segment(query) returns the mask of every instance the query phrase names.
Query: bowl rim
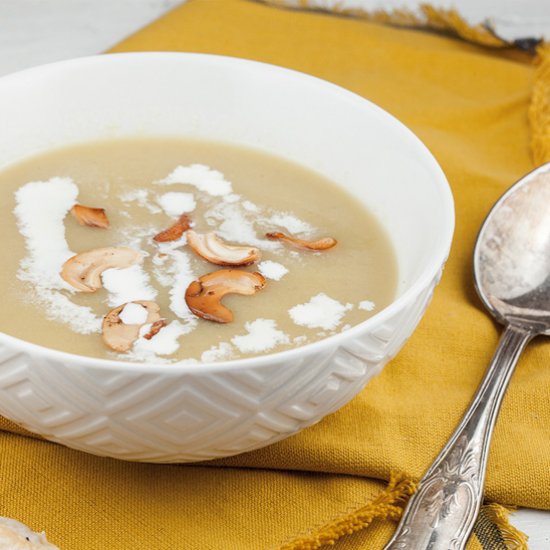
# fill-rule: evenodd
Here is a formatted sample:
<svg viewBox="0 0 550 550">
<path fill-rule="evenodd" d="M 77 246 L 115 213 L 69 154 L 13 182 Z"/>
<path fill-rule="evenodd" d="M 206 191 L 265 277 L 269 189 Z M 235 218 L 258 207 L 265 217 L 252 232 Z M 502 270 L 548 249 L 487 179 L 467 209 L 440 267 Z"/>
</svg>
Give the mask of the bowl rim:
<svg viewBox="0 0 550 550">
<path fill-rule="evenodd" d="M 277 65 L 238 57 L 194 52 L 123 52 L 88 56 L 47 63 L 5 75 L 0 77 L 0 87 L 6 82 L 14 81 L 54 70 L 84 65 L 120 63 L 130 60 L 149 59 L 169 60 L 185 59 L 238 66 L 249 66 L 257 70 L 276 72 L 282 77 L 304 80 L 338 94 L 343 98 L 366 106 L 392 126 L 417 150 L 430 170 L 438 187 L 444 223 L 440 229 L 434 251 L 425 267 L 407 289 L 387 306 L 368 319 L 344 331 L 305 345 L 287 350 L 245 358 L 214 362 L 176 362 L 172 363 L 136 362 L 122 360 L 97 358 L 58 350 L 30 342 L 0 331 L 0 345 L 5 345 L 11 349 L 63 363 L 74 368 L 93 368 L 111 371 L 131 368 L 133 373 L 151 373 L 192 374 L 234 371 L 251 367 L 260 368 L 277 362 L 292 361 L 306 355 L 318 353 L 353 340 L 355 336 L 385 322 L 425 290 L 442 270 L 450 251 L 455 223 L 455 214 L 453 196 L 446 176 L 428 147 L 403 123 L 388 112 L 364 97 L 338 85 L 315 76 Z"/>
</svg>

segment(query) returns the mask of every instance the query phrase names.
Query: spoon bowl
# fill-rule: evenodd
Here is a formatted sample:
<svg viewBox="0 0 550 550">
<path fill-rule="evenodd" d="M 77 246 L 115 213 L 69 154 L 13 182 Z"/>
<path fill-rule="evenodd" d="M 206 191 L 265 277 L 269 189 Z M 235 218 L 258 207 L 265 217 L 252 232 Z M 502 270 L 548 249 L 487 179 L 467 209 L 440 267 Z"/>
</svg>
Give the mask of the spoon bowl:
<svg viewBox="0 0 550 550">
<path fill-rule="evenodd" d="M 503 397 L 516 364 L 526 344 L 535 336 L 541 334 L 550 335 L 550 162 L 524 177 L 507 191 L 494 206 L 485 220 L 479 233 L 474 251 L 474 281 L 479 296 L 492 315 L 506 327 L 487 372 L 464 417 L 446 445 L 422 478 L 417 491 L 408 503 L 398 528 L 385 550 L 464 550 L 483 499 L 483 488 L 490 440 Z"/>
<path fill-rule="evenodd" d="M 492 209 L 485 221 L 479 234 L 474 252 L 474 277 L 478 294 L 493 316 L 503 324 L 512 323 L 532 324 L 534 332 L 550 334 L 550 164 L 545 164 L 523 178 L 505 193 Z"/>
</svg>

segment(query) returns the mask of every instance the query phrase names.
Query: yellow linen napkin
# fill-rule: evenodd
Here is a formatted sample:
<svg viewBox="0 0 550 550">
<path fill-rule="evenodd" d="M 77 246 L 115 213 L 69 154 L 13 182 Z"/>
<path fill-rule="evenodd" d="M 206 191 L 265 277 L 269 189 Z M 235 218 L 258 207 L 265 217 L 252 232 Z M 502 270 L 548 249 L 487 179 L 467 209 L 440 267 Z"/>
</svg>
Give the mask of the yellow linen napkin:
<svg viewBox="0 0 550 550">
<path fill-rule="evenodd" d="M 132 464 L 94 457 L 22 435 L 7 421 L 0 437 L 1 498 L 0 514 L 17 518 L 38 530 L 45 529 L 50 540 L 65 550 L 119 550 L 317 548 L 322 540 L 338 539 L 337 548 L 382 548 L 395 525 L 383 518 L 397 519 L 402 503 L 412 491 L 411 479 L 419 478 L 445 442 L 468 405 L 495 348 L 501 330 L 482 309 L 472 286 L 471 255 L 477 231 L 489 208 L 507 187 L 533 167 L 529 154 L 528 108 L 534 71 L 528 61 L 517 55 L 500 54 L 452 38 L 383 26 L 362 20 L 274 8 L 247 0 L 192 0 L 117 46 L 113 51 L 167 50 L 207 52 L 249 58 L 293 68 L 335 82 L 378 103 L 413 129 L 434 153 L 449 178 L 456 201 L 457 225 L 453 248 L 442 282 L 423 321 L 403 350 L 363 392 L 341 410 L 294 437 L 254 452 L 193 467 Z M 550 393 L 549 344 L 541 340 L 533 343 L 522 359 L 506 397 L 491 448 L 486 485 L 487 499 L 500 503 L 550 509 Z M 479 524 L 468 548 L 482 548 L 483 526 Z M 395 480 L 384 493 L 391 471 L 402 471 L 405 478 Z M 364 527 L 374 519 L 370 527 L 351 536 L 341 536 Z M 499 509 L 491 508 L 486 517 L 498 515 Z M 502 542 L 484 548 L 506 548 Z"/>
</svg>

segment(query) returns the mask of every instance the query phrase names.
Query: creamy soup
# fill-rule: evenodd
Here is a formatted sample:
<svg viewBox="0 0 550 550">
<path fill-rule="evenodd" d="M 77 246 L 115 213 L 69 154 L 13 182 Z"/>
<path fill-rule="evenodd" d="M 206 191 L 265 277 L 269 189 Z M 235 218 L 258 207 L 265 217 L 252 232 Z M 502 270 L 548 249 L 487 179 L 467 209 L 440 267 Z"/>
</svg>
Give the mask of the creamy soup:
<svg viewBox="0 0 550 550">
<path fill-rule="evenodd" d="M 91 357 L 154 362 L 206 362 L 227 360 L 281 351 L 313 342 L 344 330 L 372 316 L 392 300 L 396 291 L 397 269 L 392 246 L 382 227 L 359 201 L 323 177 L 286 160 L 251 150 L 218 143 L 167 139 L 102 141 L 53 151 L 23 161 L 0 172 L 0 226 L 4 244 L 0 282 L 3 306 L 0 315 L 0 331 L 46 347 Z M 97 291 L 81 291 L 60 274 L 68 259 L 77 271 L 80 263 L 69 260 L 76 255 L 106 247 L 120 255 L 122 246 L 132 257 L 132 265 L 114 262 L 100 266 Z M 259 274 L 238 276 L 237 286 L 250 280 L 259 282 L 244 294 L 215 290 L 208 307 L 225 306 L 223 322 L 196 311 L 189 289 L 194 280 L 207 295 L 204 276 L 219 269 Z M 109 318 L 136 331 L 126 352 L 109 348 L 104 317 L 111 311 L 131 302 Z M 108 228 L 91 226 L 70 212 L 74 204 L 105 210 Z M 216 265 L 210 261 L 247 254 L 256 249 L 243 266 Z M 278 233 L 305 241 L 300 243 L 266 237 L 266 233 Z M 155 318 L 149 316 L 141 301 L 154 302 L 158 310 Z M 321 239 L 325 249 L 303 248 Z M 153 238 L 174 225 L 167 237 Z"/>
</svg>

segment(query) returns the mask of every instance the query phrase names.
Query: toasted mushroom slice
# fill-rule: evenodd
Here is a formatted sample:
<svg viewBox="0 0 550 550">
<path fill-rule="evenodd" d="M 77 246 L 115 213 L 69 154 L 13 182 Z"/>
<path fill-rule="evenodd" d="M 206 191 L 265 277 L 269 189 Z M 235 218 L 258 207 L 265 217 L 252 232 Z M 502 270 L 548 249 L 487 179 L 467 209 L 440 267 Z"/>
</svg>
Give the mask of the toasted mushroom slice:
<svg viewBox="0 0 550 550">
<path fill-rule="evenodd" d="M 259 273 L 227 269 L 223 269 L 205 275 L 190 284 L 186 291 L 185 300 L 191 311 L 196 315 L 204 319 L 220 323 L 227 323 L 233 320 L 233 313 L 221 303 L 221 299 L 227 294 L 233 293 L 245 295 L 251 295 L 264 288 L 266 283 L 265 278 Z"/>
<path fill-rule="evenodd" d="M 197 233 L 192 230 L 187 230 L 187 241 L 190 247 L 200 256 L 206 260 L 214 264 L 224 266 L 245 266 L 250 265 L 261 259 L 261 253 L 256 247 L 229 245 L 213 232 L 202 234 Z"/>
<path fill-rule="evenodd" d="M 168 242 L 178 240 L 183 234 L 186 231 L 190 228 L 190 223 L 191 221 L 188 215 L 182 214 L 178 220 L 172 225 L 168 228 L 162 231 L 152 238 L 157 242 Z"/>
<path fill-rule="evenodd" d="M 84 225 L 92 227 L 104 228 L 108 228 L 110 224 L 104 209 L 102 208 L 95 208 L 77 204 L 76 204 L 71 208 L 70 212 L 76 219 L 80 225 Z"/>
<path fill-rule="evenodd" d="M 309 241 L 290 236 L 280 232 L 271 232 L 266 234 L 266 237 L 271 240 L 280 240 L 298 248 L 316 251 L 321 251 L 329 249 L 333 247 L 337 244 L 337 240 L 331 237 L 326 237 L 313 241 Z"/>
<path fill-rule="evenodd" d="M 125 324 L 121 318 L 120 315 L 128 303 L 122 304 L 112 310 L 104 317 L 102 325 L 102 337 L 104 342 L 107 346 L 115 351 L 123 353 L 129 351 L 132 347 L 134 343 L 139 337 L 140 330 L 143 325 L 151 323 L 154 325 L 161 320 L 159 312 L 160 308 L 155 302 L 147 301 L 134 301 L 129 303 L 141 306 L 145 309 L 147 315 L 144 322 L 140 324 Z"/>
<path fill-rule="evenodd" d="M 102 287 L 101 274 L 106 270 L 112 268 L 125 268 L 140 262 L 142 258 L 141 252 L 125 247 L 108 247 L 95 249 L 78 254 L 68 259 L 64 264 L 61 273 L 62 278 L 72 286 L 78 290 L 85 292 L 93 292 Z"/>
<path fill-rule="evenodd" d="M 168 324 L 166 320 L 164 319 L 160 319 L 152 324 L 149 331 L 143 336 L 144 339 L 151 340 L 154 336 L 160 332 L 160 330 Z"/>
</svg>

